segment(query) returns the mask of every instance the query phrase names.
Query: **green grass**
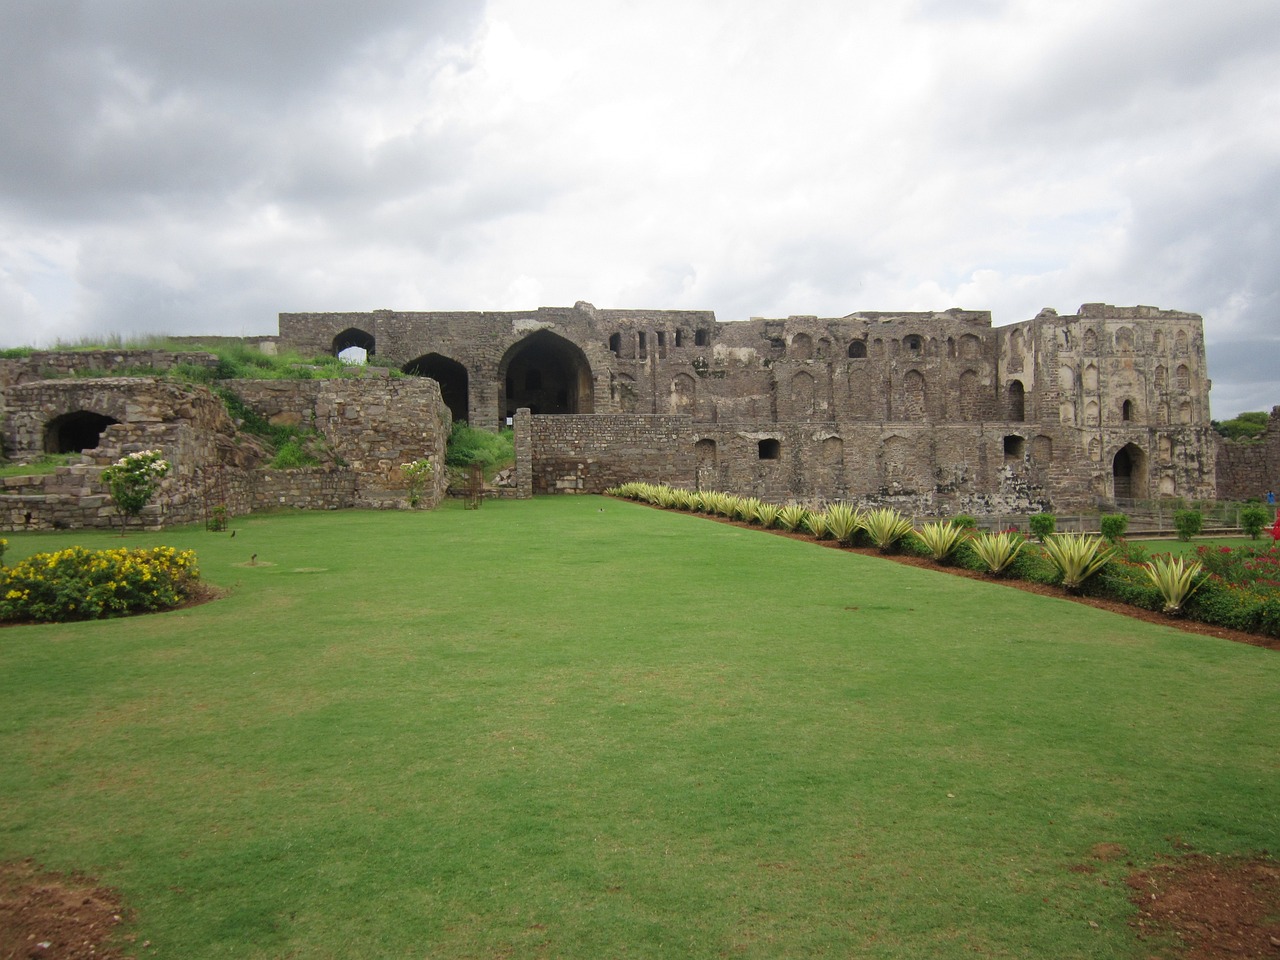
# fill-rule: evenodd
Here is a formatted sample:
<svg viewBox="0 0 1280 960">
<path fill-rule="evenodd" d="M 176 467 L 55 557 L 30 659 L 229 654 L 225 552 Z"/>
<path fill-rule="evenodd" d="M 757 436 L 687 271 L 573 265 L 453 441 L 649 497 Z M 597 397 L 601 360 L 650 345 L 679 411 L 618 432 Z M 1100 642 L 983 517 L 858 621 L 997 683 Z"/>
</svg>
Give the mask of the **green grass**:
<svg viewBox="0 0 1280 960">
<path fill-rule="evenodd" d="M 1257 540 L 1242 536 L 1222 537 L 1198 536 L 1188 541 L 1182 541 L 1175 538 L 1147 539 L 1131 538 L 1129 542 L 1140 545 L 1150 553 L 1170 553 L 1174 555 L 1194 555 L 1197 549 L 1202 546 L 1215 549 L 1223 547 L 1234 549 L 1246 546 L 1268 549 L 1273 543 L 1272 538 L 1265 534 Z"/>
<path fill-rule="evenodd" d="M 15 476 L 32 476 L 50 474 L 54 473 L 58 467 L 67 465 L 72 460 L 79 462 L 81 454 L 75 453 L 67 454 L 45 454 L 36 460 L 26 464 L 10 463 L 0 465 L 0 478 Z"/>
<path fill-rule="evenodd" d="M 0 858 L 34 857 L 51 868 L 84 870 L 122 891 L 156 957 L 611 956 L 1133 958 L 1124 863 L 1147 864 L 1185 844 L 1209 854 L 1277 849 L 1280 839 L 1276 653 L 1117 617 L 1088 607 L 620 501 L 564 497 L 423 512 L 292 513 L 233 520 L 236 537 L 189 529 L 125 539 L 198 549 L 206 579 L 231 591 L 218 603 L 139 619 L 0 629 Z M 63 544 L 118 545 L 118 535 L 10 535 L 9 561 Z M 1102 842 L 1125 846 L 1125 860 L 1094 862 L 1089 851 Z"/>
</svg>

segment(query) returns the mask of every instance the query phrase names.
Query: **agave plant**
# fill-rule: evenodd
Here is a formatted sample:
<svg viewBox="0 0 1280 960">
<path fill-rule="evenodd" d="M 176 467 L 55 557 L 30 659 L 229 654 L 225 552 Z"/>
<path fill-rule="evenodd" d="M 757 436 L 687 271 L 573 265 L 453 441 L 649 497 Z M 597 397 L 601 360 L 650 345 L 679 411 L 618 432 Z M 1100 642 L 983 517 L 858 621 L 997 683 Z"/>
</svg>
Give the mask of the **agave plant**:
<svg viewBox="0 0 1280 960">
<path fill-rule="evenodd" d="M 734 519 L 748 523 L 755 523 L 756 508 L 761 502 L 757 497 L 739 497 L 734 506 Z"/>
<path fill-rule="evenodd" d="M 845 503 L 833 503 L 826 509 L 826 524 L 831 537 L 843 544 L 850 544 L 862 524 L 862 514 L 855 508 Z"/>
<path fill-rule="evenodd" d="M 754 511 L 754 522 L 766 529 L 772 528 L 776 523 L 780 509 L 779 505 L 762 502 L 758 502 L 755 506 Z"/>
<path fill-rule="evenodd" d="M 777 519 L 777 525 L 786 531 L 794 531 L 800 529 L 804 524 L 810 512 L 800 504 L 790 503 L 780 508 Z"/>
<path fill-rule="evenodd" d="M 947 521 L 925 524 L 915 532 L 934 560 L 940 563 L 946 560 L 955 550 L 966 535 L 965 529 Z"/>
<path fill-rule="evenodd" d="M 862 516 L 862 525 L 871 541 L 883 552 L 888 552 L 913 529 L 913 524 L 897 510 L 892 508 L 880 508 L 868 512 Z"/>
<path fill-rule="evenodd" d="M 814 510 L 808 512 L 804 522 L 805 526 L 816 539 L 821 540 L 829 539 L 831 535 L 825 512 Z"/>
<path fill-rule="evenodd" d="M 1043 542 L 1043 548 L 1050 560 L 1061 573 L 1063 587 L 1070 593 L 1079 592 L 1086 580 L 1105 566 L 1113 556 L 1114 548 L 1105 545 L 1103 537 L 1083 534 L 1060 533 L 1047 535 Z"/>
<path fill-rule="evenodd" d="M 1183 557 L 1157 556 L 1142 565 L 1148 578 L 1160 593 L 1164 601 L 1163 612 L 1170 615 L 1175 615 L 1181 612 L 1182 606 L 1203 581 L 1195 582 L 1202 569 L 1202 563 L 1198 560 L 1186 563 Z"/>
<path fill-rule="evenodd" d="M 975 553 L 993 575 L 1000 575 L 1015 560 L 1026 542 L 1019 533 L 1011 531 L 1004 531 L 999 533 L 985 532 L 973 538 L 971 545 Z"/>
<path fill-rule="evenodd" d="M 691 491 L 678 488 L 672 490 L 671 501 L 671 506 L 678 510 L 687 511 L 694 509 L 694 505 L 697 495 Z"/>
</svg>

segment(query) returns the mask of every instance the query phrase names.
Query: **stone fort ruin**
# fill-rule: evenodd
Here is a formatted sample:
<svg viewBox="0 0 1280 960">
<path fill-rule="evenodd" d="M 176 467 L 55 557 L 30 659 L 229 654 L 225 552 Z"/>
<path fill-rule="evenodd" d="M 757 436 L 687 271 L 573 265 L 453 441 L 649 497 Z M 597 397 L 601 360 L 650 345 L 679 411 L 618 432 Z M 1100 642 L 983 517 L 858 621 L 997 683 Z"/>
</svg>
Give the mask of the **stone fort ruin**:
<svg viewBox="0 0 1280 960">
<path fill-rule="evenodd" d="M 580 301 L 572 307 L 503 312 L 282 313 L 276 335 L 249 339 L 263 351 L 362 356 L 369 375 L 353 381 L 231 381 L 227 387 L 268 420 L 311 424 L 343 454 L 324 480 L 269 476 L 211 406 L 162 394 L 203 389 L 114 377 L 68 381 L 40 376 L 52 358 L 0 362 L 5 445 L 11 456 L 58 448 L 55 434 L 72 423 L 104 440 L 87 472 L 147 433 L 129 410 L 141 410 L 151 432 L 191 425 L 189 477 L 187 502 L 222 501 L 235 512 L 283 502 L 303 506 L 390 505 L 397 502 L 395 465 L 417 456 L 440 457 L 452 419 L 489 429 L 510 423 L 516 430 L 515 493 L 594 492 L 635 478 L 749 494 L 773 501 L 851 500 L 931 515 L 1081 510 L 1159 497 L 1210 499 L 1219 493 L 1216 463 L 1220 440 L 1211 428 L 1202 320 L 1196 313 L 1089 303 L 1067 316 L 1046 308 L 1030 320 L 996 328 L 988 311 L 860 312 L 837 318 L 806 316 L 721 322 L 709 311 L 601 309 Z M 176 506 L 175 496 L 166 519 L 196 519 Z M 412 376 L 398 379 L 377 374 L 389 366 Z"/>
</svg>

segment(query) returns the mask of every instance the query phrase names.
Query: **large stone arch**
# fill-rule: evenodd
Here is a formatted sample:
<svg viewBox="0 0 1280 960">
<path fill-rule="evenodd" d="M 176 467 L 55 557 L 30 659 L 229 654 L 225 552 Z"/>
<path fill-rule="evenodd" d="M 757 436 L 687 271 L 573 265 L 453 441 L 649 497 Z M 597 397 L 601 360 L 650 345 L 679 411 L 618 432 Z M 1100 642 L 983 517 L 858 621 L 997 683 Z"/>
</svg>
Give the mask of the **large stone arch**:
<svg viewBox="0 0 1280 960">
<path fill-rule="evenodd" d="M 43 446 L 45 453 L 78 453 L 96 448 L 100 445 L 102 433 L 110 426 L 120 422 L 116 418 L 90 410 L 77 409 L 54 417 L 44 424 Z"/>
<path fill-rule="evenodd" d="M 442 400 L 449 409 L 454 422 L 469 420 L 469 379 L 466 367 L 457 361 L 437 353 L 429 353 L 408 362 L 402 367 L 403 373 L 430 378 L 439 384 Z"/>
<path fill-rule="evenodd" d="M 568 339 L 547 330 L 538 330 L 512 345 L 505 353 L 499 365 L 502 416 L 513 416 L 517 409 L 526 407 L 536 414 L 594 414 L 593 382 L 590 365 L 583 350 Z"/>
</svg>

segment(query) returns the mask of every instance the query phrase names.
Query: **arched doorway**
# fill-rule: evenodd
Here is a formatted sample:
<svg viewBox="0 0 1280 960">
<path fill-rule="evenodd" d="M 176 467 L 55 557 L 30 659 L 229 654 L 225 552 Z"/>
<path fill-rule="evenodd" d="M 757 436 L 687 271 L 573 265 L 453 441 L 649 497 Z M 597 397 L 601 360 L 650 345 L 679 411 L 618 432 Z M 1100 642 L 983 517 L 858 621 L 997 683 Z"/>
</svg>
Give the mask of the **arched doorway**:
<svg viewBox="0 0 1280 960">
<path fill-rule="evenodd" d="M 529 408 L 533 414 L 573 414 L 594 412 L 592 378 L 589 364 L 583 351 L 569 340 L 543 329 L 531 334 L 509 348 L 498 367 L 502 390 L 501 409 L 503 417 L 512 417 L 518 408 Z"/>
<path fill-rule="evenodd" d="M 417 358 L 404 365 L 402 369 L 404 373 L 433 379 L 439 384 L 443 401 L 450 411 L 454 422 L 467 421 L 469 416 L 468 376 L 466 368 L 460 363 L 436 353 L 431 353 Z"/>
<path fill-rule="evenodd" d="M 375 352 L 375 339 L 371 334 L 354 327 L 345 330 L 335 336 L 332 345 L 332 354 L 348 363 L 357 364 L 367 363 Z"/>
<path fill-rule="evenodd" d="M 1117 452 L 1113 460 L 1113 490 L 1115 500 L 1140 499 L 1147 496 L 1147 459 L 1145 453 L 1136 444 L 1128 444 Z"/>
<path fill-rule="evenodd" d="M 99 446 L 102 432 L 109 426 L 118 423 L 116 419 L 90 411 L 78 410 L 58 416 L 46 423 L 44 433 L 44 449 L 46 453 L 79 453 Z"/>
</svg>

